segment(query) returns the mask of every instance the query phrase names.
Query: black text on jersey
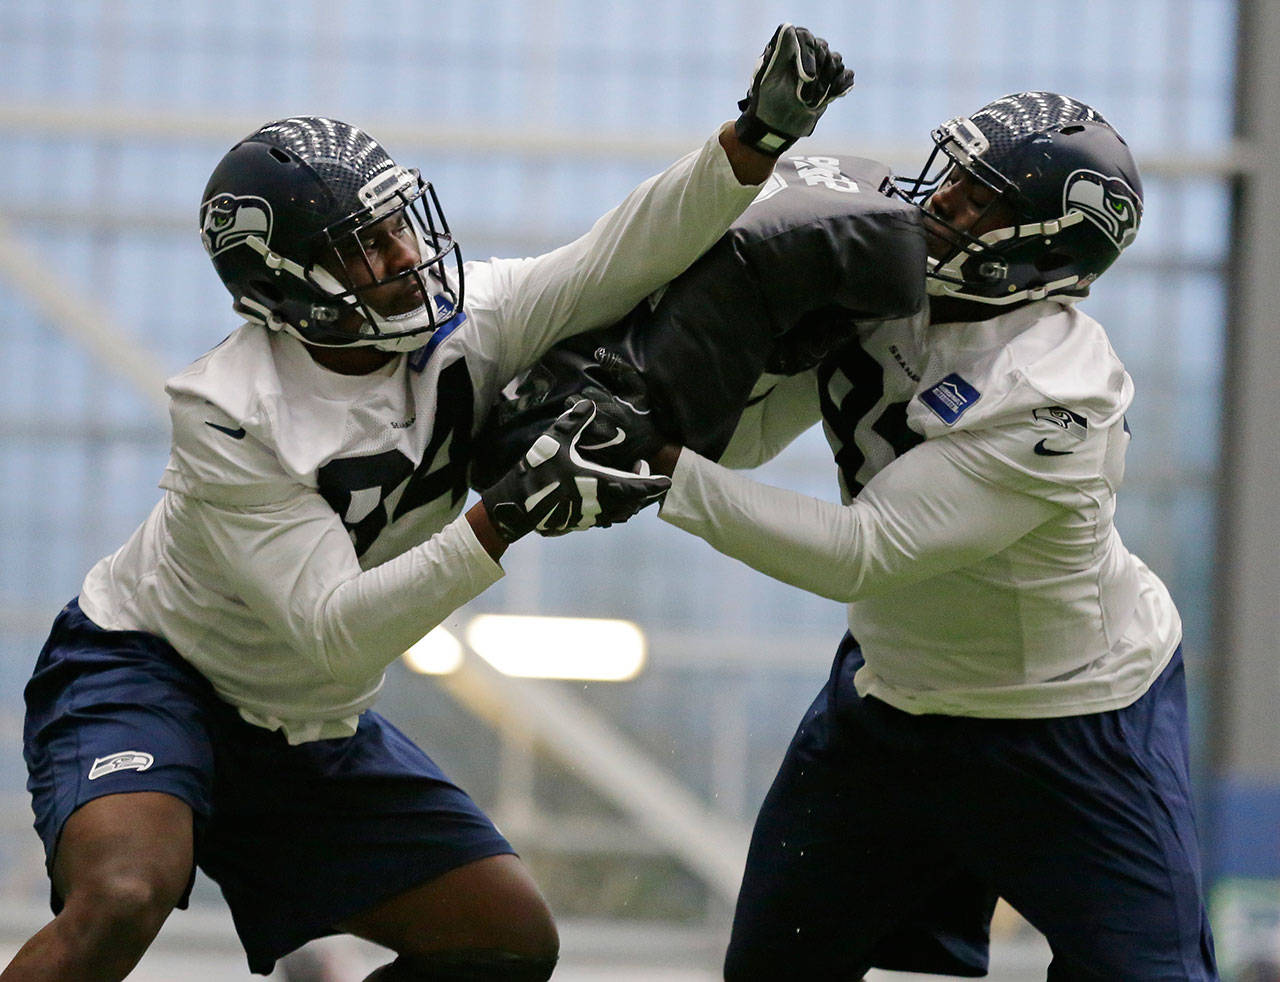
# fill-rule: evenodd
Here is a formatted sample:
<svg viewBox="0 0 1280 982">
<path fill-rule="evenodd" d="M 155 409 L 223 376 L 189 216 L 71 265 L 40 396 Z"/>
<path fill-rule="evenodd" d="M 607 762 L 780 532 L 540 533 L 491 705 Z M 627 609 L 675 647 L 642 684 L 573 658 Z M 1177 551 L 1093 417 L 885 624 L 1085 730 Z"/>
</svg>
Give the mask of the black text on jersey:
<svg viewBox="0 0 1280 982">
<path fill-rule="evenodd" d="M 473 427 L 473 388 L 465 362 L 459 359 L 441 371 L 438 381 L 437 409 L 430 439 L 416 463 L 399 448 L 363 456 L 335 458 L 317 470 L 318 491 L 341 518 L 352 539 L 357 555 L 365 553 L 388 524 L 447 493 L 455 505 L 465 497 Z M 444 460 L 437 464 L 436 459 L 448 441 Z"/>
</svg>

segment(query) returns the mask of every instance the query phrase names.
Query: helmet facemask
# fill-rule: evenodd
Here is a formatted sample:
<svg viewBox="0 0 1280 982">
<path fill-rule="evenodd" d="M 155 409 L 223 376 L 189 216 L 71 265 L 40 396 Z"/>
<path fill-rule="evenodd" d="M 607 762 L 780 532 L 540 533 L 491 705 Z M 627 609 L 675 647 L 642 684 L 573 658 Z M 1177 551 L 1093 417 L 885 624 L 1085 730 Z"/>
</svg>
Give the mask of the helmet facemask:
<svg viewBox="0 0 1280 982">
<path fill-rule="evenodd" d="M 424 337 L 459 315 L 463 292 L 463 274 L 460 250 L 452 236 L 433 188 L 414 170 L 397 167 L 391 172 L 380 176 L 358 193 L 367 206 L 356 214 L 323 230 L 315 250 L 315 258 L 306 276 L 340 305 L 341 314 L 323 339 L 313 329 L 304 340 L 324 346 L 373 346 L 383 350 L 404 351 L 420 347 Z M 371 235 L 394 235 L 411 243 L 418 260 L 408 267 L 379 278 L 371 253 L 377 246 Z M 343 328 L 351 322 L 351 314 L 359 318 L 354 335 Z"/>
</svg>

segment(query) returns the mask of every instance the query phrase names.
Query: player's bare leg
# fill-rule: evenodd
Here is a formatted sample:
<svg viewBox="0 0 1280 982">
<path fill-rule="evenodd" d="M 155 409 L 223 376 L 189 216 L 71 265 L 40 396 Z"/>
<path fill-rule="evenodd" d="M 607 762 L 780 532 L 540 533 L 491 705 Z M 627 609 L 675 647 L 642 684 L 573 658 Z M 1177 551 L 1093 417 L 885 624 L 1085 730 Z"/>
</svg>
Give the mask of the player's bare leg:
<svg viewBox="0 0 1280 982">
<path fill-rule="evenodd" d="M 56 889 L 66 899 L 63 911 L 23 946 L 0 977 L 0 982 L 115 982 L 124 978 L 141 958 L 189 883 L 193 859 L 193 818 L 190 806 L 170 795 L 153 791 L 104 796 L 86 803 L 68 819 L 59 841 L 52 877 Z"/>
<path fill-rule="evenodd" d="M 447 979 L 456 966 L 457 978 L 487 978 L 535 981 L 548 978 L 558 956 L 559 938 L 551 913 L 524 864 L 514 855 L 498 855 L 470 863 L 399 895 L 339 925 L 342 930 L 395 950 L 401 959 L 370 977 L 380 980 Z"/>
</svg>

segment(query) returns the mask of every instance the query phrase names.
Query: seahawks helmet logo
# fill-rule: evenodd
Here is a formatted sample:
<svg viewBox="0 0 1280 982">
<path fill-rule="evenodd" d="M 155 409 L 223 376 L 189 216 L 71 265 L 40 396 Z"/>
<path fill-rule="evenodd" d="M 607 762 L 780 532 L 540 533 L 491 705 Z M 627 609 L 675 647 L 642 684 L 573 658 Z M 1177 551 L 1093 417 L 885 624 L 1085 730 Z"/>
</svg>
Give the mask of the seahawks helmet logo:
<svg viewBox="0 0 1280 982">
<path fill-rule="evenodd" d="M 224 191 L 203 203 L 201 214 L 201 239 L 206 250 L 212 258 L 255 235 L 269 243 L 272 224 L 272 213 L 269 203 L 262 198 L 254 196 L 238 196 Z"/>
<path fill-rule="evenodd" d="M 1136 236 L 1141 216 L 1141 199 L 1125 181 L 1088 170 L 1077 170 L 1067 178 L 1064 193 L 1064 214 L 1073 210 L 1081 212 L 1087 219 L 1103 231 L 1120 251 L 1128 246 Z"/>
</svg>

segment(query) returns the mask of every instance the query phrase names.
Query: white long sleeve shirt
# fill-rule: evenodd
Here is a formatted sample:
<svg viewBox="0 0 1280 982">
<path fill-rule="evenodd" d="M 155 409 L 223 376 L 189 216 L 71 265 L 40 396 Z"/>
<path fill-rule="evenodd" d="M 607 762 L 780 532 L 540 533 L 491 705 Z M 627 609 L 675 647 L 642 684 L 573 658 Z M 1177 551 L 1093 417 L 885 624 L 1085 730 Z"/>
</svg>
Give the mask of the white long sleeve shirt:
<svg viewBox="0 0 1280 982">
<path fill-rule="evenodd" d="M 1138 699 L 1166 664 L 1182 635 L 1179 617 L 1164 585 L 1121 541 L 1112 522 L 1129 436 L 1123 419 L 1134 389 L 1099 325 L 1075 308 L 1045 301 L 978 323 L 929 325 L 927 315 L 863 327 L 857 341 L 815 372 L 785 381 L 747 414 L 723 460 L 741 466 L 764 460 L 820 415 L 835 454 L 844 504 L 825 502 L 761 484 L 685 450 L 660 513 L 664 519 L 705 539 L 719 550 L 787 583 L 848 603 L 848 622 L 867 660 L 855 678 L 856 688 L 907 712 L 1019 718 L 1071 715 L 1120 708 Z"/>
<path fill-rule="evenodd" d="M 579 240 L 537 258 L 467 263 L 465 317 L 448 334 L 438 330 L 431 350 L 399 357 L 371 376 L 343 376 L 315 364 L 297 339 L 248 324 L 168 382 L 174 440 L 160 501 L 128 542 L 89 570 L 79 599 L 84 612 L 102 628 L 146 631 L 164 638 L 253 724 L 284 730 L 291 743 L 347 735 L 379 692 L 385 667 L 409 645 L 503 575 L 460 514 L 465 500 L 470 441 L 502 386 L 564 336 L 614 322 L 651 291 L 680 273 L 718 238 L 760 190 L 739 184 L 715 135 L 703 147 L 643 184 Z"/>
</svg>

